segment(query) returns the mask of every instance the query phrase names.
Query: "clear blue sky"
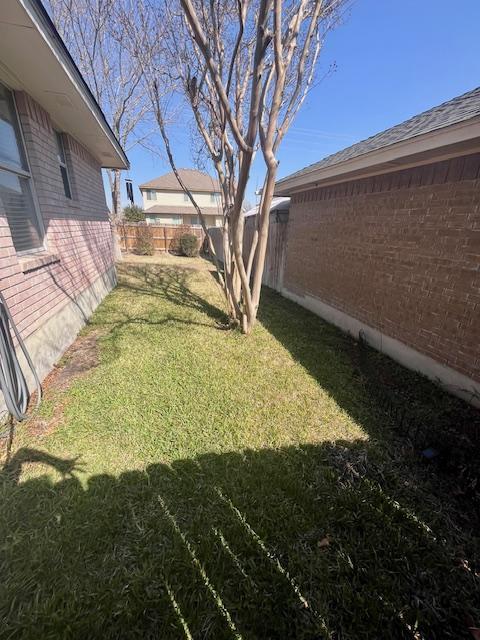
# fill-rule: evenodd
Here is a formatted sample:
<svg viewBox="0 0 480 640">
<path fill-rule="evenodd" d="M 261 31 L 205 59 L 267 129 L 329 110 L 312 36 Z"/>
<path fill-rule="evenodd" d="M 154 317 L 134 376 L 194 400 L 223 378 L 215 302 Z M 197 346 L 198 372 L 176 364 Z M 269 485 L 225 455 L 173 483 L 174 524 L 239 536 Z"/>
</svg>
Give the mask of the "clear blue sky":
<svg viewBox="0 0 480 640">
<path fill-rule="evenodd" d="M 280 151 L 279 178 L 287 175 L 330 154 L 453 97 L 480 85 L 480 0 L 459 0 L 455 3 L 445 0 L 356 0 L 342 24 L 330 34 L 322 54 L 320 70 L 322 76 L 334 62 L 337 69 L 313 89 L 285 140 Z M 147 151 L 137 148 L 129 153 L 136 202 L 140 203 L 138 184 L 169 171 L 168 163 Z M 192 166 L 186 123 L 181 123 L 172 134 L 178 166 Z M 255 189 L 262 184 L 262 168 L 257 161 L 252 172 L 247 198 L 253 203 Z"/>
</svg>

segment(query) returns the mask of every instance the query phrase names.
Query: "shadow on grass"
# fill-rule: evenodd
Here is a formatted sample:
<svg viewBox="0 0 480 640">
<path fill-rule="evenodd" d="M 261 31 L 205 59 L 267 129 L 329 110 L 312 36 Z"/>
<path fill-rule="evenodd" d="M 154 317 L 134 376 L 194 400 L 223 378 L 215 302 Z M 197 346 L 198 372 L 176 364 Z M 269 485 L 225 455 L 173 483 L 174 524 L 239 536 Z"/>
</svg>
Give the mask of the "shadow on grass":
<svg viewBox="0 0 480 640">
<path fill-rule="evenodd" d="M 263 325 L 319 383 L 370 434 L 370 440 L 205 455 L 123 473 L 119 477 L 96 475 L 83 484 L 76 475 L 79 460 L 58 458 L 34 449 L 19 449 L 7 463 L 0 478 L 1 513 L 0 524 L 0 603 L 3 638 L 211 638 L 368 640 L 470 638 L 468 627 L 478 621 L 478 537 L 468 530 L 472 520 L 463 520 L 448 496 L 442 505 L 442 487 L 424 466 L 418 465 L 418 452 L 399 447 L 390 414 L 384 409 L 380 385 L 407 402 L 414 413 L 437 427 L 455 419 L 467 420 L 470 410 L 432 385 L 370 350 L 360 354 L 354 341 L 308 312 L 270 292 L 264 290 L 260 318 Z M 214 327 L 224 313 L 191 289 L 184 269 L 124 265 L 120 289 L 152 297 L 152 309 L 120 310 L 108 329 L 114 337 L 127 323 L 161 324 L 173 322 Z M 62 477 L 56 482 L 48 474 L 21 481 L 23 468 L 34 465 L 53 468 Z M 161 308 L 161 299 L 193 312 L 190 317 Z"/>
<path fill-rule="evenodd" d="M 8 638 L 292 638 L 373 639 L 380 638 L 468 638 L 467 617 L 476 615 L 477 584 L 472 572 L 453 563 L 455 548 L 397 500 L 396 490 L 382 490 L 383 471 L 369 460 L 365 442 L 331 444 L 200 456 L 194 459 L 178 460 L 170 466 L 156 464 L 115 477 L 104 475 L 92 476 L 84 487 L 75 476 L 76 460 L 63 460 L 31 450 L 19 450 L 1 475 L 2 515 L 0 524 L 2 580 L 0 590 L 3 637 Z M 47 464 L 60 472 L 64 478 L 54 483 L 47 475 L 17 483 L 23 464 Z"/>
<path fill-rule="evenodd" d="M 368 433 L 370 437 L 376 439 L 386 447 L 405 447 L 419 460 L 421 451 L 427 447 L 435 449 L 437 456 L 434 463 L 436 469 L 450 474 L 452 487 L 457 493 L 456 498 L 466 512 L 463 524 L 474 529 L 480 527 L 480 467 L 477 456 L 471 455 L 480 445 L 480 411 L 446 392 L 426 378 L 405 368 L 386 356 L 365 345 L 275 292 L 264 287 L 259 315 L 260 322 L 316 380 Z"/>
<path fill-rule="evenodd" d="M 163 265 L 146 264 L 142 265 L 125 263 L 118 265 L 120 279 L 119 288 L 123 288 L 134 293 L 163 299 L 168 302 L 186 309 L 201 313 L 212 319 L 217 323 L 224 324 L 228 321 L 225 311 L 207 301 L 204 297 L 194 292 L 188 281 L 198 270 L 187 266 L 176 267 Z"/>
<path fill-rule="evenodd" d="M 205 327 L 223 331 L 228 329 L 228 317 L 222 309 L 212 304 L 192 289 L 190 279 L 199 270 L 185 266 L 174 266 L 150 264 L 134 264 L 125 262 L 117 265 L 119 281 L 117 287 L 117 292 L 138 295 L 151 300 L 151 304 L 141 303 L 141 313 L 136 309 L 131 309 L 130 301 L 125 304 L 116 304 L 114 310 L 110 309 L 106 316 L 101 315 L 97 320 L 97 324 L 110 342 L 110 358 L 118 357 L 120 347 L 119 342 L 123 332 L 136 325 L 140 328 L 143 324 L 160 328 L 166 326 Z"/>
<path fill-rule="evenodd" d="M 476 440 L 476 428 L 480 427 L 480 411 L 463 401 L 447 393 L 426 378 L 405 368 L 386 356 L 359 342 L 300 306 L 268 288 L 264 287 L 262 291 L 262 302 L 259 312 L 259 321 L 291 354 L 335 399 L 343 408 L 366 428 L 372 436 L 382 435 L 390 405 L 396 401 L 407 409 L 404 421 L 417 421 L 430 426 L 427 437 L 444 428 L 455 425 L 459 431 L 466 430 L 472 438 Z"/>
</svg>

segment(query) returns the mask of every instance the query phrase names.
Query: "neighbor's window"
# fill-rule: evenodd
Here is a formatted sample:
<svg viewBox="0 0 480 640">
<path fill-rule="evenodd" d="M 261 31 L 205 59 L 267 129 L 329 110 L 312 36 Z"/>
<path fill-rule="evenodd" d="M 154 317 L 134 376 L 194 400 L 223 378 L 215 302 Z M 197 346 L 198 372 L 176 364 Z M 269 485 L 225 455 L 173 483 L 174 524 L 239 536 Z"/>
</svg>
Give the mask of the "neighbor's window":
<svg viewBox="0 0 480 640">
<path fill-rule="evenodd" d="M 214 203 L 217 201 L 217 194 L 215 193 L 210 193 L 210 201 Z"/>
<path fill-rule="evenodd" d="M 156 191 L 152 190 L 146 190 L 146 196 L 147 200 L 156 200 Z"/>
<path fill-rule="evenodd" d="M 43 249 L 43 229 L 34 201 L 31 176 L 12 93 L 0 83 L 0 215 L 5 215 L 8 221 L 14 246 L 18 253 Z"/>
<path fill-rule="evenodd" d="M 172 224 L 182 224 L 183 220 L 181 215 L 176 215 L 172 216 Z"/>
<path fill-rule="evenodd" d="M 190 220 L 190 224 L 193 225 L 198 225 L 200 224 L 199 217 L 197 216 L 191 216 Z"/>
<path fill-rule="evenodd" d="M 59 163 L 60 171 L 63 183 L 64 191 L 66 197 L 72 200 L 72 196 L 68 172 L 62 134 L 59 132 L 55 131 L 56 142 L 57 146 L 57 159 Z"/>
<path fill-rule="evenodd" d="M 189 198 L 188 194 L 184 192 L 183 195 L 184 202 L 189 202 Z"/>
</svg>

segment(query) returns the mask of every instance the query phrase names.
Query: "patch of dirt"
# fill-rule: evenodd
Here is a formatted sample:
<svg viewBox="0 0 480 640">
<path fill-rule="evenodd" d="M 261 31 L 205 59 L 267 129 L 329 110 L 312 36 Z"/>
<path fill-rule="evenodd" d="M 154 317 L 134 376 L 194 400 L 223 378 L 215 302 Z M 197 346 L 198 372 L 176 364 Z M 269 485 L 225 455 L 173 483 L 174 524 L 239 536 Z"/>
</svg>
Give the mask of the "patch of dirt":
<svg viewBox="0 0 480 640">
<path fill-rule="evenodd" d="M 101 335 L 101 331 L 91 331 L 87 334 L 79 336 L 67 350 L 51 372 L 47 376 L 42 384 L 43 402 L 52 405 L 52 412 L 48 417 L 33 414 L 31 418 L 27 420 L 26 426 L 30 434 L 34 436 L 45 435 L 51 432 L 61 421 L 65 404 L 65 393 L 70 388 L 74 381 L 82 377 L 99 364 L 98 341 Z M 32 396 L 31 403 L 34 407 L 36 397 Z"/>
</svg>

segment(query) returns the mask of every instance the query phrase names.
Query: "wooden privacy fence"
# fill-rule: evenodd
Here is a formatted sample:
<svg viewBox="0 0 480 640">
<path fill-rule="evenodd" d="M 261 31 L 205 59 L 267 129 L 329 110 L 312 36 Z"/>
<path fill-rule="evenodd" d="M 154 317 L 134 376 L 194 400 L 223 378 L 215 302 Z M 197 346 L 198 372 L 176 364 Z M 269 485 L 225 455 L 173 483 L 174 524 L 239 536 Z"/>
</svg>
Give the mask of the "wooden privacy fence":
<svg viewBox="0 0 480 640">
<path fill-rule="evenodd" d="M 266 285 L 280 292 L 282 291 L 283 285 L 283 277 L 286 253 L 288 220 L 288 215 L 272 211 L 270 214 L 269 229 L 269 237 L 262 282 Z M 245 221 L 243 245 L 244 249 L 244 259 L 247 259 L 253 238 L 257 222 L 257 215 L 246 217 Z M 223 240 L 221 228 L 213 228 L 209 230 L 215 249 L 216 254 L 223 263 Z"/>
<path fill-rule="evenodd" d="M 117 223 L 117 230 L 119 237 L 121 251 L 135 252 L 138 236 L 139 228 L 147 226 L 151 231 L 154 248 L 156 252 L 162 252 L 177 251 L 180 236 L 186 233 L 195 234 L 199 239 L 199 245 L 203 244 L 204 234 L 202 227 L 183 225 L 166 225 L 138 223 Z"/>
</svg>

